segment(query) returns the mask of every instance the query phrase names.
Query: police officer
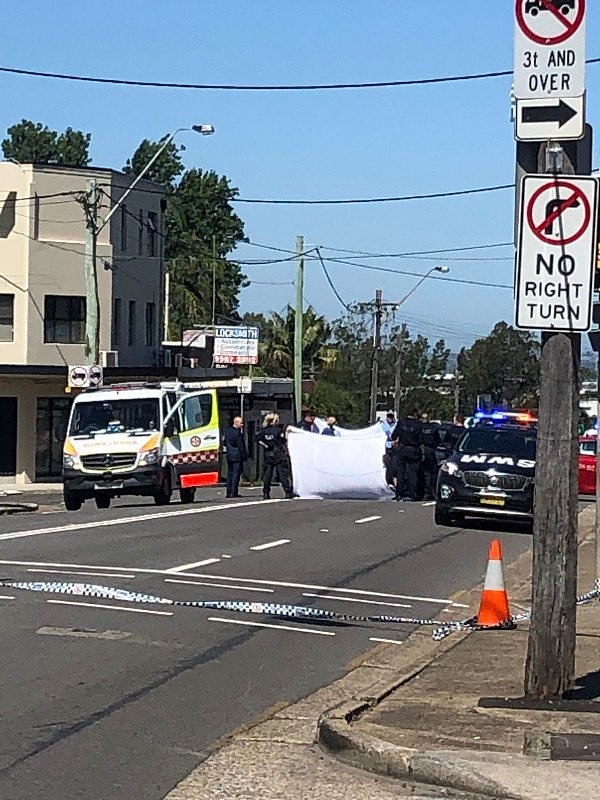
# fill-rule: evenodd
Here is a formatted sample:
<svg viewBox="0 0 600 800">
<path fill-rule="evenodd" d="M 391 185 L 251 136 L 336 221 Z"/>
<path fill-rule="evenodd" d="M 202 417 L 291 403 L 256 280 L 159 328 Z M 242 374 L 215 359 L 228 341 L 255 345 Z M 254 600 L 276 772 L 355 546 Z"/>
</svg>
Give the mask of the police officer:
<svg viewBox="0 0 600 800">
<path fill-rule="evenodd" d="M 396 500 L 413 501 L 417 499 L 417 491 L 419 467 L 423 454 L 423 439 L 418 411 L 414 410 L 404 419 L 398 422 L 392 436 L 392 440 L 395 444 L 396 494 Z"/>
<path fill-rule="evenodd" d="M 436 450 L 440 445 L 440 441 L 439 426 L 429 420 L 429 416 L 425 411 L 421 415 L 421 430 L 423 441 L 423 460 L 422 464 L 424 492 L 424 500 L 433 500 L 434 498 L 438 466 Z"/>
<path fill-rule="evenodd" d="M 224 438 L 224 443 L 226 450 L 226 456 L 228 468 L 226 488 L 226 498 L 232 498 L 239 497 L 239 484 L 243 468 L 243 463 L 247 460 L 248 456 L 243 433 L 243 426 L 244 424 L 242 416 L 237 416 L 233 419 L 231 427 L 226 432 Z"/>
<path fill-rule="evenodd" d="M 264 427 L 255 435 L 255 439 L 263 451 L 264 456 L 263 467 L 263 499 L 270 499 L 270 492 L 273 473 L 276 472 L 277 478 L 281 484 L 287 499 L 294 498 L 290 477 L 285 431 L 279 420 L 279 415 L 275 413 L 270 413 L 265 416 Z"/>
</svg>

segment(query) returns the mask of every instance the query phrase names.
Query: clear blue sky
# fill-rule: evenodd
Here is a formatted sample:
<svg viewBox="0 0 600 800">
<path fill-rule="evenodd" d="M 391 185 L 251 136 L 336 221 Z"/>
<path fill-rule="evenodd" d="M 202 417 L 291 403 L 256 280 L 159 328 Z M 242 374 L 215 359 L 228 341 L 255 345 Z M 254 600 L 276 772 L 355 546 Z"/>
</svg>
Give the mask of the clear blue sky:
<svg viewBox="0 0 600 800">
<path fill-rule="evenodd" d="M 206 121 L 214 123 L 216 135 L 206 138 L 183 132 L 177 141 L 186 145 L 185 164 L 225 173 L 244 198 L 363 198 L 439 192 L 510 183 L 514 177 L 514 144 L 509 105 L 510 76 L 429 86 L 309 92 L 248 92 L 183 90 L 104 86 L 0 74 L 1 130 L 25 117 L 59 130 L 69 126 L 91 132 L 93 165 L 121 168 L 143 137 L 155 139 L 179 126 Z M 444 2 L 437 0 L 232 0 L 226 3 L 180 0 L 163 3 L 107 0 L 93 7 L 67 0 L 57 4 L 36 0 L 13 6 L 3 19 L 1 66 L 134 79 L 199 83 L 286 84 L 402 80 L 513 69 L 513 1 L 509 0 Z M 303 234 L 307 247 L 339 248 L 382 253 L 428 250 L 510 242 L 513 237 L 513 191 L 505 190 L 485 195 L 354 206 L 302 206 L 235 205 L 253 242 L 294 250 L 296 234 Z M 399 318 L 432 339 L 443 335 L 454 348 L 488 332 L 497 319 L 513 320 L 512 290 L 427 280 L 403 307 Z M 513 276 L 513 249 L 505 248 L 435 257 L 355 261 L 421 273 L 439 263 L 451 267 L 450 277 L 511 285 Z M 329 263 L 330 275 L 345 302 L 370 299 L 379 287 L 390 302 L 406 294 L 418 279 Z M 273 285 L 254 284 L 242 292 L 242 310 L 279 310 L 294 299 L 294 263 L 244 267 L 250 279 Z M 320 312 L 333 319 L 343 310 L 328 286 L 318 262 L 307 263 L 306 298 Z M 599 131 L 600 65 L 588 66 L 588 120 Z M 588 58 L 600 56 L 600 11 L 597 3 L 588 3 Z M 239 251 L 240 259 L 276 258 L 268 251 L 245 245 Z M 480 255 L 503 260 L 452 260 L 461 254 L 474 258 Z"/>
</svg>

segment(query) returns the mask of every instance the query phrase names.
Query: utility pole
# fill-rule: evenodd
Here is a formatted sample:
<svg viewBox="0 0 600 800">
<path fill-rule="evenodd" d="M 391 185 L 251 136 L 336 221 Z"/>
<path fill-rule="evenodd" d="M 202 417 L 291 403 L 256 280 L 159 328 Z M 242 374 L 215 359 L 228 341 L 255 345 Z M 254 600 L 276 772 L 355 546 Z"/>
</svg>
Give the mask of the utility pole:
<svg viewBox="0 0 600 800">
<path fill-rule="evenodd" d="M 100 337 L 100 309 L 98 285 L 97 258 L 98 216 L 99 192 L 98 184 L 96 179 L 91 179 L 86 182 L 86 193 L 77 197 L 77 201 L 81 204 L 84 210 L 86 223 L 85 258 L 84 267 L 86 291 L 86 322 L 85 355 L 88 364 L 95 365 L 99 364 Z"/>
<path fill-rule="evenodd" d="M 379 361 L 381 347 L 382 300 L 382 291 L 378 289 L 375 294 L 374 311 L 374 335 L 370 393 L 370 404 L 369 419 L 373 424 L 376 420 L 378 385 Z"/>
<path fill-rule="evenodd" d="M 303 296 L 304 274 L 304 237 L 300 235 L 296 237 L 296 249 L 297 259 L 296 282 L 295 329 L 294 327 L 294 388 L 296 420 L 300 420 L 302 416 L 302 374 L 303 330 Z"/>
</svg>

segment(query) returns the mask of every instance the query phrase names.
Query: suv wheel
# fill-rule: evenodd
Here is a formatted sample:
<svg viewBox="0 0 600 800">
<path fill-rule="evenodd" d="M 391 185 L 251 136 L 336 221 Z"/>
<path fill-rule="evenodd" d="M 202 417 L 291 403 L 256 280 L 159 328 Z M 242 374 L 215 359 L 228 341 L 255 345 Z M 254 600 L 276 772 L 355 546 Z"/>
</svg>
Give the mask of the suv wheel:
<svg viewBox="0 0 600 800">
<path fill-rule="evenodd" d="M 81 509 L 83 502 L 82 498 L 77 494 L 70 492 L 64 491 L 64 504 L 67 511 L 77 511 Z"/>
<path fill-rule="evenodd" d="M 194 502 L 195 492 L 195 488 L 187 488 L 183 489 L 180 489 L 180 499 L 182 504 L 190 504 Z"/>
<path fill-rule="evenodd" d="M 106 509 L 110 508 L 111 500 L 110 495 L 99 494 L 95 496 L 95 501 L 97 509 Z"/>
<path fill-rule="evenodd" d="M 434 516 L 434 520 L 436 525 L 447 526 L 451 526 L 451 515 L 448 509 L 442 507 L 438 504 L 436 504 Z"/>
</svg>

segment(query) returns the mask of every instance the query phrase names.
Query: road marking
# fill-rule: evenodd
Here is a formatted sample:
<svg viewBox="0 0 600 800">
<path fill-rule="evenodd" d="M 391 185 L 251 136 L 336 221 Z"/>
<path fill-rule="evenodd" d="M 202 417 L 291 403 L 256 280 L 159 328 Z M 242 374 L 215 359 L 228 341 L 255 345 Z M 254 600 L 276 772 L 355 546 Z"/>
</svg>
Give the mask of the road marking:
<svg viewBox="0 0 600 800">
<path fill-rule="evenodd" d="M 335 592 L 372 597 L 378 597 L 419 602 L 428 602 L 444 606 L 449 605 L 455 608 L 468 608 L 468 605 L 454 602 L 450 599 L 435 598 L 380 592 L 369 590 L 349 589 L 341 587 L 308 584 L 284 581 L 227 576 L 202 573 L 178 573 L 178 576 L 199 579 L 226 581 L 250 584 L 326 592 Z M 45 567 L 111 570 L 118 572 L 128 571 L 141 574 L 162 575 L 170 574 L 165 570 L 124 566 L 88 565 L 63 563 L 8 560 L 0 560 L 0 564 L 11 566 L 32 566 Z"/>
<path fill-rule="evenodd" d="M 329 636 L 335 636 L 335 633 L 326 631 L 320 631 L 312 629 L 292 626 L 263 623 L 215 617 L 208 617 L 207 621 L 246 626 L 292 631 L 310 634 Z"/>
<path fill-rule="evenodd" d="M 427 501 L 429 502 L 425 502 L 422 504 L 424 508 L 425 507 L 434 506 L 436 501 Z"/>
<path fill-rule="evenodd" d="M 225 559 L 229 559 L 233 557 L 232 556 L 228 554 L 223 554 L 222 553 L 221 558 Z"/>
<path fill-rule="evenodd" d="M 116 573 L 80 571 L 43 569 L 35 568 L 28 568 L 26 572 L 35 573 L 39 573 L 62 574 L 88 576 L 101 577 L 108 577 L 128 579 L 133 579 L 137 576 L 133 574 L 126 574 Z"/>
<path fill-rule="evenodd" d="M 122 611 L 145 614 L 158 615 L 172 616 L 174 612 L 167 612 L 144 609 L 110 605 L 72 601 L 50 599 L 45 602 L 52 604 L 58 604 L 74 606 L 80 606 L 101 609 Z"/>
<path fill-rule="evenodd" d="M 313 598 L 317 598 L 325 600 L 333 600 L 351 602 L 365 604 L 369 604 L 400 608 L 411 608 L 411 604 L 398 604 L 381 601 L 365 600 L 367 599 L 343 597 L 331 595 L 327 595 L 308 593 L 303 593 L 303 596 Z"/>
<path fill-rule="evenodd" d="M 362 519 L 355 520 L 355 524 L 362 524 L 374 521 L 381 519 L 381 516 L 369 516 L 371 517 L 360 518 Z"/>
<path fill-rule="evenodd" d="M 116 526 L 159 519 L 167 519 L 187 515 L 192 515 L 237 508 L 284 502 L 280 498 L 265 501 L 261 500 L 211 506 L 166 512 L 162 512 L 83 523 L 79 523 L 0 534 L 0 541 L 57 533 L 68 533 L 96 528 Z"/>
<path fill-rule="evenodd" d="M 197 562 L 189 563 L 176 567 L 169 568 L 165 572 L 168 574 L 174 574 L 182 572 L 187 572 L 196 568 L 213 564 L 220 562 L 220 558 L 209 558 L 202 561 Z"/>
<path fill-rule="evenodd" d="M 319 532 L 328 533 L 330 532 L 330 529 L 323 529 L 325 528 L 319 530 L 321 531 Z"/>
<path fill-rule="evenodd" d="M 0 595 L 0 600 L 12 600 L 16 599 L 16 596 L 2 595 Z"/>
<path fill-rule="evenodd" d="M 255 551 L 259 551 L 268 549 L 279 546 L 285 544 L 290 543 L 290 540 L 286 539 L 274 540 L 276 541 L 268 542 L 263 544 L 250 547 L 251 550 Z"/>
<path fill-rule="evenodd" d="M 191 580 L 184 580 L 165 578 L 163 582 L 169 583 L 205 586 L 209 587 L 231 589 L 255 592 L 270 593 L 274 593 L 275 590 L 267 588 L 251 587 L 216 583 L 195 581 Z"/>
<path fill-rule="evenodd" d="M 387 643 L 401 645 L 405 642 L 401 641 L 383 638 L 371 637 L 370 636 L 369 641 Z"/>
</svg>

